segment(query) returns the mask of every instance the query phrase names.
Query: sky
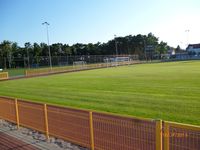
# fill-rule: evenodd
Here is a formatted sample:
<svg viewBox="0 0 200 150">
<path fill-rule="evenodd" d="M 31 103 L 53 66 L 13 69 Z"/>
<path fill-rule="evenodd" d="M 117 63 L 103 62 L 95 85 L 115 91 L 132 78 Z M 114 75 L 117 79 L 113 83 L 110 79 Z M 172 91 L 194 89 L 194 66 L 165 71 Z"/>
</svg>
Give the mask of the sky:
<svg viewBox="0 0 200 150">
<path fill-rule="evenodd" d="M 169 46 L 177 47 L 178 44 L 184 49 L 188 43 L 200 43 L 200 0 L 0 0 L 0 42 L 7 40 L 16 42 L 23 47 L 25 42 L 43 42 L 47 42 L 46 28 L 42 23 L 46 21 L 49 23 L 49 36 L 50 44 L 57 43 L 63 43 L 71 45 L 77 43 L 81 43 L 88 44 L 86 43 L 106 42 L 114 38 L 114 35 L 118 36 L 134 35 L 141 34 L 146 35 L 151 32 L 157 37 L 159 37 L 159 41 L 167 42 Z"/>
</svg>

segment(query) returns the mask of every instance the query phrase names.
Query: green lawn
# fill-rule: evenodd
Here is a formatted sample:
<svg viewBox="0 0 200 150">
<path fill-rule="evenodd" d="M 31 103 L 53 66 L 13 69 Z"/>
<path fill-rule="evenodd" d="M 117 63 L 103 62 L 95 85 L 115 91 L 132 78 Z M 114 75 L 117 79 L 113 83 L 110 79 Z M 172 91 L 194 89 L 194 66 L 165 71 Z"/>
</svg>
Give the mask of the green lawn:
<svg viewBox="0 0 200 150">
<path fill-rule="evenodd" d="M 185 61 L 181 62 L 158 63 L 150 64 L 144 64 L 120 67 L 93 70 L 62 74 L 43 77 L 15 80 L 0 82 L 0 95 L 9 96 L 57 104 L 76 107 L 116 113 L 141 117 L 166 120 L 191 124 L 200 125 L 200 61 Z"/>
</svg>

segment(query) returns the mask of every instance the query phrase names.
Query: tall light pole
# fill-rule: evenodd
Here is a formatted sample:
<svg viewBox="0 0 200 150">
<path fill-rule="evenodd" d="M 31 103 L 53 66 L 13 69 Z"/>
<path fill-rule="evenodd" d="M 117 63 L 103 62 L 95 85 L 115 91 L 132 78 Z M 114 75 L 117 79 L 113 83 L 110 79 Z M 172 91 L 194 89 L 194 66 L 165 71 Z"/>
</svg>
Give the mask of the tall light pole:
<svg viewBox="0 0 200 150">
<path fill-rule="evenodd" d="M 115 44 L 116 56 L 117 58 L 118 52 L 117 42 L 116 39 L 116 35 L 114 35 L 115 39 Z"/>
<path fill-rule="evenodd" d="M 42 22 L 42 25 L 46 25 L 47 35 L 48 48 L 49 52 L 49 63 L 51 70 L 52 68 L 52 63 L 51 58 L 51 54 L 49 42 L 49 38 L 48 27 L 50 24 L 48 22 L 44 22 L 43 24 Z"/>
<path fill-rule="evenodd" d="M 189 44 L 189 34 L 190 30 L 188 29 L 184 31 L 187 33 L 187 47 Z"/>
<path fill-rule="evenodd" d="M 146 61 L 147 61 L 147 57 L 146 48 L 146 42 L 144 38 L 143 40 L 143 44 L 145 56 Z"/>
<path fill-rule="evenodd" d="M 114 35 L 115 43 L 116 56 L 115 61 L 116 62 L 115 65 L 116 67 L 118 65 L 117 61 L 119 60 L 117 60 L 118 50 L 116 38 L 116 35 Z"/>
</svg>

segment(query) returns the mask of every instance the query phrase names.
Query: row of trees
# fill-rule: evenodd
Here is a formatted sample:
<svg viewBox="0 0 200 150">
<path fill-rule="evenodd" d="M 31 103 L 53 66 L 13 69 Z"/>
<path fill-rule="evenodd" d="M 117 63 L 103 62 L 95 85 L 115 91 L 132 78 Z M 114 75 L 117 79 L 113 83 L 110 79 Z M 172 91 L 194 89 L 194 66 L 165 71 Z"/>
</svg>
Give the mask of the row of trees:
<svg viewBox="0 0 200 150">
<path fill-rule="evenodd" d="M 147 34 L 149 35 L 143 35 L 139 34 L 135 36 L 129 35 L 130 36 L 120 37 L 115 37 L 117 38 L 111 40 L 106 43 L 100 43 L 100 42 L 93 44 L 92 43 L 86 44 L 79 43 L 69 46 L 71 45 L 66 44 L 58 43 L 50 45 L 51 53 L 52 56 L 61 56 L 82 55 L 115 55 L 116 53 L 116 44 L 117 46 L 117 51 L 118 55 L 126 54 L 127 55 L 135 55 L 144 56 L 145 52 L 145 47 L 149 46 L 149 45 L 153 46 L 154 50 L 154 53 L 158 54 L 158 55 L 166 53 L 169 48 L 169 47 L 166 42 L 161 41 L 161 42 L 158 41 L 158 37 L 156 37 L 151 33 Z M 25 58 L 23 57 L 30 58 L 35 58 L 39 56 L 48 56 L 48 45 L 44 43 L 39 43 L 41 44 L 35 43 L 31 44 L 30 42 L 25 43 L 23 47 L 18 46 L 17 42 L 3 41 L 0 45 L 0 66 L 3 67 L 4 62 L 5 58 L 8 62 L 12 62 L 12 58 Z M 11 63 L 8 63 L 8 67 L 11 67 Z"/>
</svg>

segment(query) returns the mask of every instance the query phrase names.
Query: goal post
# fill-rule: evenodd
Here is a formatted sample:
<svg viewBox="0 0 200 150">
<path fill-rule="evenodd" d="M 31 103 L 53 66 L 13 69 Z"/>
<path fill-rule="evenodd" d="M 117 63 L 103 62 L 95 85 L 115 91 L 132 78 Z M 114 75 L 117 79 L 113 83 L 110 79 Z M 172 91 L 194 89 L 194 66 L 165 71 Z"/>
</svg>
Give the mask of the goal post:
<svg viewBox="0 0 200 150">
<path fill-rule="evenodd" d="M 104 63 L 108 64 L 107 65 L 107 67 L 119 66 L 124 65 L 129 65 L 133 63 L 131 63 L 134 59 L 133 60 L 132 56 L 110 56 L 112 57 L 108 57 L 104 58 Z"/>
<path fill-rule="evenodd" d="M 73 64 L 73 68 L 76 69 L 86 69 L 87 68 L 87 64 L 86 61 L 74 61 Z"/>
<path fill-rule="evenodd" d="M 131 63 L 131 58 L 127 56 L 120 56 L 122 57 L 119 56 L 117 57 L 115 57 L 111 59 L 111 66 L 117 66 L 126 65 L 130 65 Z"/>
<path fill-rule="evenodd" d="M 116 57 L 116 61 L 118 64 L 119 65 L 129 65 L 130 63 L 130 57 Z"/>
</svg>

